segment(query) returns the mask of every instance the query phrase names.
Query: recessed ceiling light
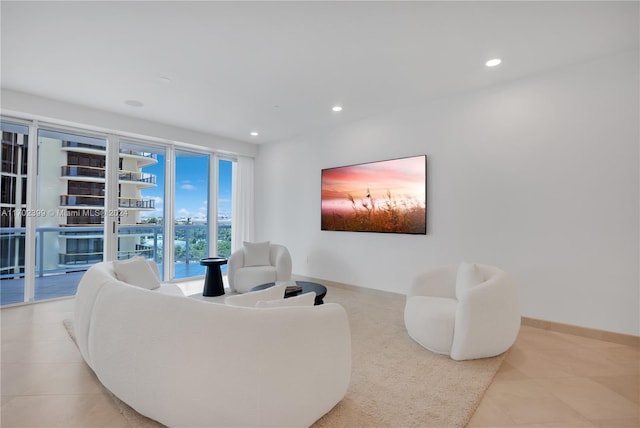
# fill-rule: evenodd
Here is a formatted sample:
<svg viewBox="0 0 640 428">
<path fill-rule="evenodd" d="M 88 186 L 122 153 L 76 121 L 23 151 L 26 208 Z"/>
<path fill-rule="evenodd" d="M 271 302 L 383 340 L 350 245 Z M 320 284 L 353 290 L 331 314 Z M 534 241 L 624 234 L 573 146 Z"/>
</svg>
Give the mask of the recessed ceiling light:
<svg viewBox="0 0 640 428">
<path fill-rule="evenodd" d="M 484 64 L 488 67 L 493 67 L 499 65 L 502 61 L 501 59 L 497 58 L 489 60 Z"/>
<path fill-rule="evenodd" d="M 343 110 L 342 106 L 337 105 L 332 107 L 332 111 L 337 112 L 339 112 Z"/>
<path fill-rule="evenodd" d="M 137 100 L 127 100 L 126 99 L 125 104 L 134 107 L 143 107 L 144 105 L 141 101 Z"/>
<path fill-rule="evenodd" d="M 254 132 L 250 132 L 250 135 L 255 137 L 256 136 L 260 135 L 259 134 L 258 132 L 252 131 Z"/>
</svg>

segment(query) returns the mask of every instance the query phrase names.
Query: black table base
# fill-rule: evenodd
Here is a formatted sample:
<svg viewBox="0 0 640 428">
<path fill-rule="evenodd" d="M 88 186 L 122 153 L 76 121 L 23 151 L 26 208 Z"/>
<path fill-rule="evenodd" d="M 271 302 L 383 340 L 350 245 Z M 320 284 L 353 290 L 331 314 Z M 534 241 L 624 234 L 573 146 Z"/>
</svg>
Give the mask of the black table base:
<svg viewBox="0 0 640 428">
<path fill-rule="evenodd" d="M 326 295 L 327 291 L 326 287 L 320 284 L 312 282 L 306 281 L 295 281 L 296 285 L 301 286 L 302 290 L 290 293 L 285 293 L 285 298 L 307 293 L 312 291 L 316 293 L 315 301 L 314 305 L 321 305 L 324 303 L 323 300 Z M 274 286 L 276 282 L 271 282 L 254 287 L 249 290 L 252 291 L 256 291 L 265 289 Z"/>
<path fill-rule="evenodd" d="M 203 296 L 210 297 L 220 296 L 225 294 L 220 266 L 227 263 L 227 259 L 223 258 L 208 258 L 204 259 L 201 259 L 200 264 L 206 266 L 207 268 L 203 293 Z"/>
</svg>

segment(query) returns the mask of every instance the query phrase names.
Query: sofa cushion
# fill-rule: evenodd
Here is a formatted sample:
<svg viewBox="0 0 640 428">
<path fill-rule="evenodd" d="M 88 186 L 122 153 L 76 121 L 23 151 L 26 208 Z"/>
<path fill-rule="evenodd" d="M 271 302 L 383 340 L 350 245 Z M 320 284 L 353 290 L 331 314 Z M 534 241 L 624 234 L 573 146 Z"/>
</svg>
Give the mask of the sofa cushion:
<svg viewBox="0 0 640 428">
<path fill-rule="evenodd" d="M 233 306 L 251 307 L 255 307 L 257 302 L 267 300 L 283 300 L 286 287 L 286 284 L 280 284 L 265 289 L 243 294 L 230 295 L 225 298 L 225 304 Z"/>
<path fill-rule="evenodd" d="M 459 301 L 470 289 L 483 282 L 483 277 L 481 271 L 475 264 L 463 262 L 458 266 L 456 280 L 456 296 Z"/>
<path fill-rule="evenodd" d="M 158 265 L 155 261 L 149 259 L 145 259 L 158 279 L 159 282 L 162 282 L 162 278 L 159 270 Z"/>
<path fill-rule="evenodd" d="M 283 299 L 269 300 L 265 301 L 265 300 L 258 301 L 255 306 L 259 308 L 273 308 L 277 307 L 298 306 L 313 306 L 315 302 L 316 292 L 309 292 L 300 295 L 287 298 Z"/>
<path fill-rule="evenodd" d="M 270 241 L 258 242 L 251 242 L 243 241 L 244 261 L 244 267 L 259 266 L 269 266 L 270 264 L 269 251 L 270 253 Z"/>
<path fill-rule="evenodd" d="M 115 274 L 118 280 L 133 285 L 151 290 L 159 288 L 161 286 L 159 277 L 144 257 L 140 256 L 136 256 L 127 260 L 121 261 L 116 261 L 113 263 Z"/>
<path fill-rule="evenodd" d="M 235 277 L 234 279 L 237 284 L 243 284 L 247 291 L 255 286 L 271 282 L 275 282 L 277 277 L 277 272 L 275 267 L 271 266 L 254 266 L 251 267 L 240 269 L 235 272 Z"/>
</svg>

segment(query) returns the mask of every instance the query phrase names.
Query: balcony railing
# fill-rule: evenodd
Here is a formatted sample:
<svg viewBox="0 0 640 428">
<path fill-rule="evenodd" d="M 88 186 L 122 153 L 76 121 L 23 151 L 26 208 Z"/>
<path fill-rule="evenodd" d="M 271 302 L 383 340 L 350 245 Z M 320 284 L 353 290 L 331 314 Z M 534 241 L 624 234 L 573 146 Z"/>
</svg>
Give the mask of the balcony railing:
<svg viewBox="0 0 640 428">
<path fill-rule="evenodd" d="M 127 149 L 122 149 L 122 147 L 119 151 L 120 154 L 127 154 L 137 156 L 145 157 L 155 159 L 157 159 L 157 155 L 152 153 Z"/>
<path fill-rule="evenodd" d="M 125 198 L 118 198 L 118 208 L 126 208 L 147 209 L 155 209 L 155 200 L 151 199 L 126 198 Z"/>
<path fill-rule="evenodd" d="M 62 147 L 65 148 L 82 148 L 102 151 L 102 152 L 106 151 L 106 147 L 105 146 L 89 144 L 87 143 L 82 143 L 74 141 L 62 141 Z"/>
<path fill-rule="evenodd" d="M 96 252 L 94 253 L 59 253 L 59 264 L 67 266 L 78 265 L 88 265 L 97 263 L 103 261 L 103 252 Z"/>
<path fill-rule="evenodd" d="M 82 148 L 103 151 L 103 153 L 106 149 L 105 146 L 95 145 L 84 143 L 77 142 L 73 141 L 62 141 L 62 148 Z M 119 153 L 155 159 L 157 159 L 157 155 L 152 153 L 147 152 L 128 149 L 120 149 Z"/>
<path fill-rule="evenodd" d="M 61 177 L 68 177 L 105 178 L 106 174 L 105 168 L 86 166 L 72 165 L 61 166 Z M 122 170 L 118 172 L 120 181 L 130 181 L 153 184 L 156 185 L 156 175 L 142 172 L 128 171 Z"/>
<path fill-rule="evenodd" d="M 60 195 L 60 206 L 67 207 L 87 206 L 96 207 L 104 207 L 104 196 L 94 195 Z M 151 199 L 118 197 L 118 208 L 141 209 L 155 209 L 155 200 Z"/>
<path fill-rule="evenodd" d="M 101 178 L 105 178 L 105 169 L 98 167 L 83 166 L 77 165 L 67 165 L 61 167 L 61 177 L 78 177 Z"/>
<path fill-rule="evenodd" d="M 79 265 L 88 265 L 97 263 L 102 261 L 104 257 L 104 252 L 95 252 L 91 253 L 59 253 L 59 264 L 68 266 Z M 154 248 L 141 245 L 136 245 L 135 250 L 125 251 L 118 251 L 118 260 L 125 260 L 137 255 L 141 255 L 154 260 L 154 255 L 155 253 Z"/>
<path fill-rule="evenodd" d="M 86 270 L 89 266 L 104 259 L 103 251 L 69 252 L 58 250 L 57 255 L 48 252 L 64 248 L 60 243 L 62 239 L 84 239 L 99 240 L 103 239 L 104 228 L 100 226 L 80 226 L 71 228 L 67 227 L 41 227 L 36 229 L 36 276 L 41 277 L 54 273 L 61 273 Z M 141 240 L 130 250 L 118 250 L 118 259 L 126 259 L 134 255 L 142 255 L 162 264 L 163 256 L 164 226 L 160 224 L 141 224 L 137 225 L 118 226 L 119 237 L 136 236 Z M 183 225 L 175 224 L 174 261 L 178 264 L 199 264 L 200 259 L 208 256 L 208 243 L 207 225 Z M 26 233 L 26 228 L 0 228 L 0 235 L 0 278 L 24 278 L 24 256 Z M 218 237 L 226 236 L 218 244 L 218 255 L 229 258 L 230 223 L 218 224 Z M 100 244 L 96 243 L 93 248 L 104 248 Z M 52 256 L 56 261 L 51 265 Z"/>
<path fill-rule="evenodd" d="M 104 196 L 92 195 L 60 195 L 60 206 L 67 206 L 71 207 L 76 206 L 91 206 L 104 207 Z"/>
<path fill-rule="evenodd" d="M 47 227 L 37 228 L 35 237 L 30 236 L 29 240 L 35 239 L 36 247 L 36 276 L 31 294 L 37 300 L 68 296 L 74 295 L 78 284 L 84 272 L 93 264 L 103 260 L 104 254 L 99 251 L 75 254 L 65 253 L 61 260 L 60 253 L 65 248 L 64 241 L 88 238 L 93 240 L 93 249 L 102 249 L 99 240 L 103 238 L 104 227 Z M 25 256 L 26 228 L 0 228 L 0 304 L 4 305 L 25 302 Z M 199 264 L 199 259 L 206 256 L 207 225 L 175 225 L 174 250 L 174 278 L 179 279 L 205 275 L 205 268 Z M 167 268 L 163 263 L 163 224 L 142 224 L 119 227 L 119 237 L 135 236 L 140 239 L 131 250 L 118 250 L 118 259 L 124 259 L 139 254 L 157 262 L 161 273 Z M 229 257 L 231 224 L 227 222 L 221 222 L 218 226 L 218 254 L 224 257 Z M 226 272 L 226 264 L 221 269 Z"/>
<path fill-rule="evenodd" d="M 143 183 L 156 184 L 156 176 L 152 174 L 140 172 L 124 171 L 119 171 L 119 180 L 126 181 L 142 182 Z"/>
</svg>

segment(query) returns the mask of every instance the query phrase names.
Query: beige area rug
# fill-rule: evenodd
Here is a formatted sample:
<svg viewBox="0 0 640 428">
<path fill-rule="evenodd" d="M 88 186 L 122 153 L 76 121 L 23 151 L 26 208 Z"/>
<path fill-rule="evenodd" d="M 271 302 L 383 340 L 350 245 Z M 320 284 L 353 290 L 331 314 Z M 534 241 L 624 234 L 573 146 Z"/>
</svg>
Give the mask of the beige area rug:
<svg viewBox="0 0 640 428">
<path fill-rule="evenodd" d="M 504 355 L 487 359 L 458 362 L 444 356 L 432 353 L 416 343 L 407 335 L 403 319 L 405 296 L 362 289 L 329 286 L 325 302 L 338 302 L 347 310 L 351 326 L 353 367 L 350 386 L 344 399 L 314 424 L 313 428 L 338 427 L 435 427 L 439 428 L 464 427 L 468 422 L 504 359 Z M 113 396 L 121 412 L 134 428 L 155 428 L 163 426 L 141 415 Z M 65 325 L 72 335 L 72 324 L 66 320 Z"/>
<path fill-rule="evenodd" d="M 315 423 L 313 427 L 464 427 L 470 419 L 504 359 L 504 354 L 493 358 L 460 362 L 452 360 L 447 356 L 432 353 L 415 342 L 408 336 L 404 324 L 404 312 L 405 296 L 368 290 L 331 287 L 324 302 L 337 302 L 344 306 L 349 316 L 352 338 L 352 353 L 353 363 L 351 384 L 345 398 L 327 414 Z"/>
</svg>

